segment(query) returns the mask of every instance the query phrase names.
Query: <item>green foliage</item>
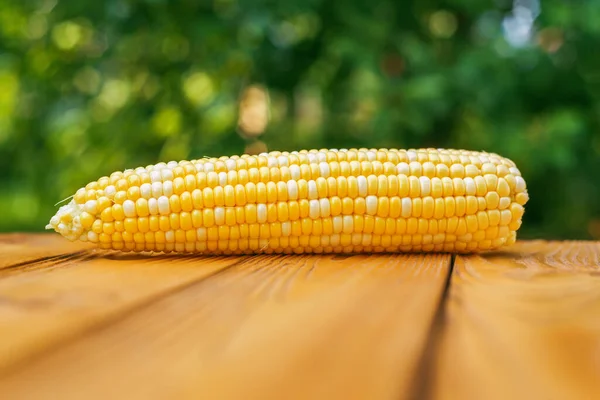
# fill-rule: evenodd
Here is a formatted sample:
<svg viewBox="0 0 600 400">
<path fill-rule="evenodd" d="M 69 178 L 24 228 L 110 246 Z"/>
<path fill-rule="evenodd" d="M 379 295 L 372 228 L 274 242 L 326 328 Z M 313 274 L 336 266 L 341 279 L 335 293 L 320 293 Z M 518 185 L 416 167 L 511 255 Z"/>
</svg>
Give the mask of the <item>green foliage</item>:
<svg viewBox="0 0 600 400">
<path fill-rule="evenodd" d="M 249 84 L 263 84 L 269 91 L 271 116 L 266 132 L 259 138 L 272 150 L 333 147 L 450 147 L 492 151 L 511 158 L 520 166 L 531 192 L 521 237 L 600 238 L 600 79 L 600 54 L 595 50 L 600 39 L 600 8 L 594 0 L 544 0 L 529 41 L 520 46 L 511 41 L 502 25 L 516 12 L 511 1 L 480 2 L 472 0 L 343 1 L 187 0 L 108 0 L 95 2 L 74 0 L 7 0 L 0 2 L 0 208 L 0 231 L 41 230 L 55 209 L 54 204 L 90 181 L 116 170 L 168 160 L 243 153 L 248 140 L 241 137 L 237 127 L 240 92 Z M 537 0 L 519 2 L 535 8 Z"/>
</svg>

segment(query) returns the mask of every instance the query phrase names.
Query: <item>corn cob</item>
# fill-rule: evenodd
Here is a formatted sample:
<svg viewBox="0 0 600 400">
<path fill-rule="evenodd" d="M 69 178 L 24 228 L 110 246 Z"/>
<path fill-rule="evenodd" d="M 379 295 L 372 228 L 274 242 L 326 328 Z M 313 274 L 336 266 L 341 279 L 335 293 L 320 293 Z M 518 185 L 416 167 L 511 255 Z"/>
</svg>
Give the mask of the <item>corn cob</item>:
<svg viewBox="0 0 600 400">
<path fill-rule="evenodd" d="M 68 239 L 96 243 L 100 248 L 132 251 L 189 252 L 211 254 L 370 252 L 476 252 L 514 244 L 528 198 L 525 181 L 512 161 L 495 154 L 460 150 L 426 149 L 413 150 L 379 149 L 323 150 L 279 152 L 163 163 L 113 173 L 90 183 L 76 192 L 69 204 L 61 207 L 45 228 L 53 229 Z"/>
</svg>

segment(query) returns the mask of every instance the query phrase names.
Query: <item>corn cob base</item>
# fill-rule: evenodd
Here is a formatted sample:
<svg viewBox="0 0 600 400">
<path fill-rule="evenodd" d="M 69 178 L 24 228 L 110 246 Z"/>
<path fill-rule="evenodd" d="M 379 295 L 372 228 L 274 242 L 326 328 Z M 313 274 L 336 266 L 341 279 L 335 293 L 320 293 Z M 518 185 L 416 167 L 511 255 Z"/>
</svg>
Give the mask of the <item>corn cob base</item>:
<svg viewBox="0 0 600 400">
<path fill-rule="evenodd" d="M 190 252 L 208 254 L 408 252 L 472 252 L 495 249 L 515 242 L 528 197 L 525 181 L 512 161 L 495 154 L 460 150 L 427 149 L 413 150 L 379 149 L 346 149 L 266 153 L 256 156 L 247 155 L 164 163 L 117 172 L 90 183 L 78 190 L 69 204 L 61 207 L 47 226 L 69 239 L 96 243 L 100 248 L 128 251 Z"/>
</svg>

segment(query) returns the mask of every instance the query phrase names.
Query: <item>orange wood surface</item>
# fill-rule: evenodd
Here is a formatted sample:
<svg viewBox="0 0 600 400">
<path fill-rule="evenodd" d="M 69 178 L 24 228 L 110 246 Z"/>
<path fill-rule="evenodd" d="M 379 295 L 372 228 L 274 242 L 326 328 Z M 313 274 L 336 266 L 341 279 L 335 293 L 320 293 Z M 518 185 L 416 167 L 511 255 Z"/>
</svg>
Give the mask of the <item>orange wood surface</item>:
<svg viewBox="0 0 600 400">
<path fill-rule="evenodd" d="M 437 362 L 433 371 L 432 394 L 435 399 L 600 399 L 600 242 L 522 242 L 508 250 L 483 256 L 458 256 L 455 262 L 444 313 L 444 323 L 440 333 L 436 352 Z"/>
<path fill-rule="evenodd" d="M 119 399 L 513 399 L 600 399 L 600 244 L 592 242 L 521 242 L 509 249 L 490 254 L 452 257 L 447 254 L 332 255 L 217 257 L 104 252 L 67 242 L 56 235 L 0 235 L 0 398 L 19 399 Z"/>
</svg>

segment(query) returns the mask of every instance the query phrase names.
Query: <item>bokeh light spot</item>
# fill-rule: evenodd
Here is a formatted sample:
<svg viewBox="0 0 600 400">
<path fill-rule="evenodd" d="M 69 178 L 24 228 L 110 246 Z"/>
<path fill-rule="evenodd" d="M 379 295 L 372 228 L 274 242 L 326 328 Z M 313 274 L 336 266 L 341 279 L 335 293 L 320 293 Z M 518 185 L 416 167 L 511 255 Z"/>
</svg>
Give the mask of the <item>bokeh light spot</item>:
<svg viewBox="0 0 600 400">
<path fill-rule="evenodd" d="M 213 82 L 209 75 L 203 72 L 195 72 L 188 76 L 183 82 L 183 90 L 185 95 L 188 100 L 197 106 L 202 106 L 208 104 L 214 97 L 215 91 Z"/>
<path fill-rule="evenodd" d="M 430 16 L 429 21 L 429 28 L 433 36 L 440 38 L 448 38 L 452 37 L 455 33 L 457 29 L 458 25 L 456 17 L 453 13 L 445 10 L 440 10 L 435 12 Z"/>
<path fill-rule="evenodd" d="M 67 21 L 58 24 L 53 28 L 52 33 L 52 39 L 55 44 L 59 49 L 64 50 L 71 50 L 80 44 L 83 39 L 84 34 L 82 26 L 72 21 Z"/>
<path fill-rule="evenodd" d="M 29 39 L 33 40 L 42 38 L 46 34 L 48 30 L 48 25 L 46 16 L 40 14 L 36 14 L 31 16 L 25 29 L 26 29 L 25 33 Z"/>
<path fill-rule="evenodd" d="M 231 102 L 227 102 L 210 107 L 204 116 L 202 126 L 203 135 L 213 135 L 217 136 L 231 128 L 235 128 L 235 122 L 236 112 L 235 103 Z"/>
<path fill-rule="evenodd" d="M 131 88 L 128 81 L 117 79 L 111 79 L 106 81 L 98 98 L 105 108 L 115 110 L 124 106 L 127 102 L 130 96 Z"/>
<path fill-rule="evenodd" d="M 540 13 L 540 7 L 539 0 L 514 0 L 511 14 L 505 17 L 502 24 L 506 40 L 514 47 L 522 47 L 527 45 L 530 43 L 534 30 L 534 22 Z"/>
<path fill-rule="evenodd" d="M 564 37 L 562 29 L 554 27 L 550 27 L 542 30 L 538 33 L 537 38 L 537 43 L 545 52 L 550 53 L 555 53 L 561 48 L 564 43 Z"/>
<path fill-rule="evenodd" d="M 94 68 L 90 67 L 85 67 L 76 73 L 73 79 L 73 83 L 77 89 L 81 92 L 89 94 L 94 94 L 98 91 L 101 81 L 101 76 Z"/>
<path fill-rule="evenodd" d="M 303 14 L 299 14 L 272 26 L 270 38 L 273 43 L 279 47 L 288 47 L 307 39 L 314 38 L 320 29 L 320 20 L 317 15 L 310 13 L 305 13 Z"/>
<path fill-rule="evenodd" d="M 169 106 L 161 109 L 153 116 L 152 121 L 152 127 L 158 136 L 163 137 L 169 137 L 175 135 L 180 132 L 182 120 L 182 116 L 179 110 L 173 106 Z"/>
<path fill-rule="evenodd" d="M 266 88 L 259 85 L 251 85 L 244 90 L 241 97 L 239 108 L 238 127 L 242 135 L 248 137 L 253 137 L 260 136 L 265 130 L 269 121 L 269 96 Z"/>
</svg>

